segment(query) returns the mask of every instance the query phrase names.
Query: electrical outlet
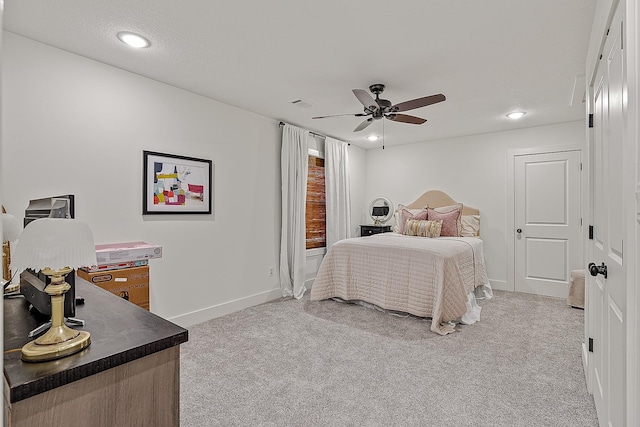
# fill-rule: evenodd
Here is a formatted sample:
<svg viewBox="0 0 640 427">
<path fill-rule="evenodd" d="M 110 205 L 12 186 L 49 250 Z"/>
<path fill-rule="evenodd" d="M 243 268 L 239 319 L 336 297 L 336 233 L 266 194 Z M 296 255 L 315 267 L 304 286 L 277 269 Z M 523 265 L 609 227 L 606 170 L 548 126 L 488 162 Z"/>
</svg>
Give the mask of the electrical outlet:
<svg viewBox="0 0 640 427">
<path fill-rule="evenodd" d="M 273 266 L 269 266 L 267 270 L 267 276 L 269 277 L 273 277 L 274 275 L 274 268 Z"/>
</svg>

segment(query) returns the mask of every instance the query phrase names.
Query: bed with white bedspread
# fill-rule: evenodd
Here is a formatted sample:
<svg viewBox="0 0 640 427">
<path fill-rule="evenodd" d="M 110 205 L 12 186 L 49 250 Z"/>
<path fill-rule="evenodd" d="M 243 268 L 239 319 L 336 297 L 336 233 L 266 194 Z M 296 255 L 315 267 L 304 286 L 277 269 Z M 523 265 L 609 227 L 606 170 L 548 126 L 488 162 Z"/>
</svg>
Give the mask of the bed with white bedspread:
<svg viewBox="0 0 640 427">
<path fill-rule="evenodd" d="M 476 302 L 476 296 L 491 297 L 491 290 L 484 265 L 483 242 L 479 237 L 452 236 L 432 238 L 415 236 L 396 232 L 342 240 L 332 246 L 323 260 L 312 288 L 310 297 L 312 301 L 332 298 L 369 303 L 386 310 L 405 312 L 416 316 L 432 318 L 431 330 L 443 336 L 455 330 L 449 322 L 458 321 L 469 324 L 478 322 L 480 309 Z M 431 200 L 429 206 L 441 207 L 453 200 L 445 199 L 437 203 Z M 429 204 L 419 199 L 412 204 L 425 207 Z"/>
</svg>

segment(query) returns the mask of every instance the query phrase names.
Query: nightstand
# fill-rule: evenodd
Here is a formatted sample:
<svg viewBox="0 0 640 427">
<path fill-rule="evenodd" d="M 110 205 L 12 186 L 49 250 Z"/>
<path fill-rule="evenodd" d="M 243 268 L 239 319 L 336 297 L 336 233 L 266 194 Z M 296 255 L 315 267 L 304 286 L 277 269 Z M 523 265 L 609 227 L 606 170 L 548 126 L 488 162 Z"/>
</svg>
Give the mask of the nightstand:
<svg viewBox="0 0 640 427">
<path fill-rule="evenodd" d="M 390 232 L 391 232 L 391 226 L 389 225 L 360 225 L 361 229 L 361 236 L 368 236 L 381 233 Z"/>
</svg>

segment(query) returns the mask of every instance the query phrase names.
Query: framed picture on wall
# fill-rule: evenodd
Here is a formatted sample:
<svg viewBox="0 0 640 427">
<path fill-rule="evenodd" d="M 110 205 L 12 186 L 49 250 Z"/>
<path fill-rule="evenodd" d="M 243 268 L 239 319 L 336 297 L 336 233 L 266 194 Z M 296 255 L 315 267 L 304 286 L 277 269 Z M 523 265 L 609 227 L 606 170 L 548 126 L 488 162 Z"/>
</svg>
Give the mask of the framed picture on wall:
<svg viewBox="0 0 640 427">
<path fill-rule="evenodd" d="M 212 214 L 212 187 L 213 183 L 212 170 L 212 161 L 204 159 L 147 151 L 143 151 L 143 214 Z"/>
</svg>

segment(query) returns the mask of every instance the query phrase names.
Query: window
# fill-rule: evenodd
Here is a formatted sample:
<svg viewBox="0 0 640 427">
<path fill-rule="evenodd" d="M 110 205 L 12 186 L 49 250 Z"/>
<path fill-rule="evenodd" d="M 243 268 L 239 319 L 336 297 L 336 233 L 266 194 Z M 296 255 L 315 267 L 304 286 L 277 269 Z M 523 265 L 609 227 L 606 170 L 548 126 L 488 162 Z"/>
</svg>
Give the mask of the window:
<svg viewBox="0 0 640 427">
<path fill-rule="evenodd" d="M 309 156 L 306 205 L 306 249 L 320 248 L 326 246 L 326 219 L 325 186 L 324 159 L 313 156 Z"/>
</svg>

